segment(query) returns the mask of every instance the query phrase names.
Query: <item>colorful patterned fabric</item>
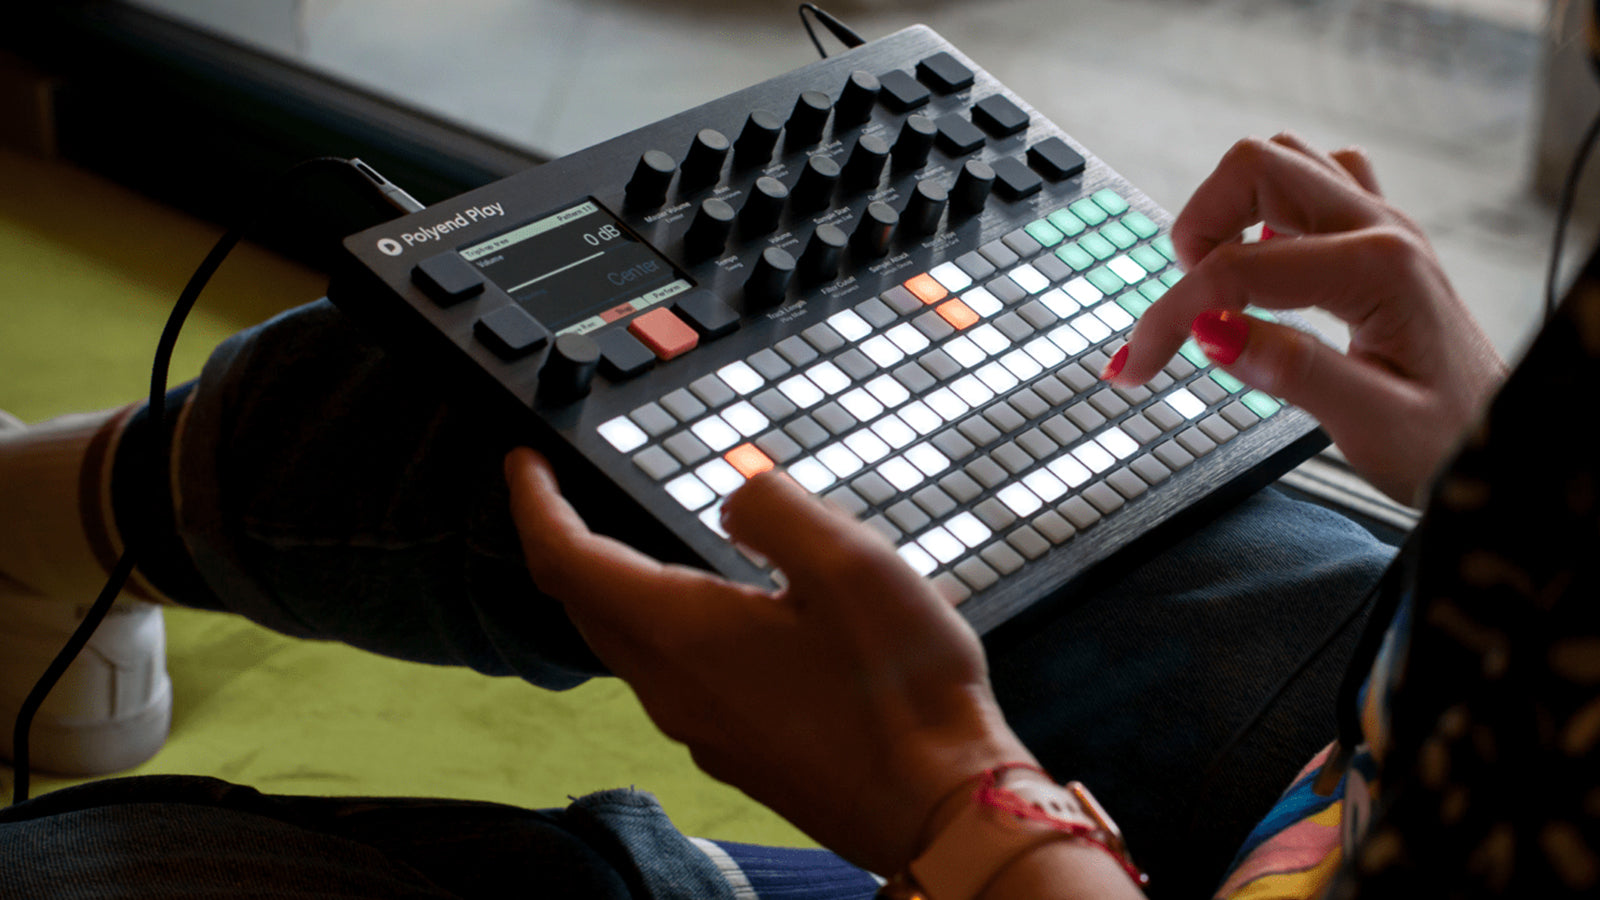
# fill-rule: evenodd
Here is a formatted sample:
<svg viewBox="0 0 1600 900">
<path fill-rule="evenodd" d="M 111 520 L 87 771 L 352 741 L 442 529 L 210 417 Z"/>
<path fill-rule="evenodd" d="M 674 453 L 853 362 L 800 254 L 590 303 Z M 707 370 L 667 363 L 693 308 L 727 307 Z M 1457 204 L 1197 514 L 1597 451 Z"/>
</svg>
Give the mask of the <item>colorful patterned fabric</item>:
<svg viewBox="0 0 1600 900">
<path fill-rule="evenodd" d="M 1387 739 L 1388 706 L 1392 698 L 1393 675 L 1409 632 L 1410 604 L 1406 598 L 1391 623 L 1368 680 L 1369 689 L 1363 692 L 1361 717 L 1364 742 L 1355 751 L 1343 775 L 1326 797 L 1313 790 L 1316 780 L 1335 753 L 1337 744 L 1328 746 L 1308 763 L 1271 811 L 1246 840 L 1216 897 L 1228 900 L 1304 900 L 1320 896 L 1344 861 L 1344 849 L 1360 841 L 1374 801 L 1378 769 L 1373 748 L 1383 749 Z M 1385 686 L 1384 691 L 1369 690 L 1373 684 Z"/>
</svg>

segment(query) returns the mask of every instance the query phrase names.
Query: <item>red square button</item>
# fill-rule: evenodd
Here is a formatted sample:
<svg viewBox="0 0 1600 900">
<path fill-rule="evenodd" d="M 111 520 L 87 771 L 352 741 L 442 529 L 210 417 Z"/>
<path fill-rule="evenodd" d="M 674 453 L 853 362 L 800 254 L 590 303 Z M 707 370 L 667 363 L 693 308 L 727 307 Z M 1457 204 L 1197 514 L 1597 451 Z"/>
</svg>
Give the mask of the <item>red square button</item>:
<svg viewBox="0 0 1600 900">
<path fill-rule="evenodd" d="M 629 324 L 627 330 L 643 343 L 662 361 L 670 360 L 695 348 L 699 339 L 698 332 L 680 319 L 668 307 L 661 307 L 640 315 Z"/>
</svg>

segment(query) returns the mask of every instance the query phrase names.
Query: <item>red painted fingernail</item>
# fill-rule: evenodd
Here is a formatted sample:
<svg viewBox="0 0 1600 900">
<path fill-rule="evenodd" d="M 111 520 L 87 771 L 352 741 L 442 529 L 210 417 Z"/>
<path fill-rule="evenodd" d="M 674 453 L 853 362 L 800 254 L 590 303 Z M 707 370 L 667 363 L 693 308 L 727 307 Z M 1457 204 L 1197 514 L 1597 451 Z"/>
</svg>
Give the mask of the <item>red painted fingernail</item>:
<svg viewBox="0 0 1600 900">
<path fill-rule="evenodd" d="M 1194 338 L 1208 358 L 1217 364 L 1226 366 L 1236 361 L 1242 353 L 1249 338 L 1250 328 L 1248 316 L 1233 311 L 1209 310 L 1194 318 L 1191 328 Z"/>
<path fill-rule="evenodd" d="M 1105 366 L 1099 376 L 1101 380 L 1110 380 L 1120 374 L 1126 363 L 1128 355 L 1128 347 L 1125 343 L 1112 357 Z"/>
</svg>

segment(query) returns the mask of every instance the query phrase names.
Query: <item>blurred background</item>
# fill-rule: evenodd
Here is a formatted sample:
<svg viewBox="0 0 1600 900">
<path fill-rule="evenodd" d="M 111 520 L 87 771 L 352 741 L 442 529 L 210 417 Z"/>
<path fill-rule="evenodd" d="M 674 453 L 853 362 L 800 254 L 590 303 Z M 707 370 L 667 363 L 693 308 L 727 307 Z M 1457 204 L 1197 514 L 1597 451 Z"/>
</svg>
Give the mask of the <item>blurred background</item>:
<svg viewBox="0 0 1600 900">
<path fill-rule="evenodd" d="M 1583 4 L 1544 0 L 836 0 L 820 4 L 870 39 L 919 21 L 932 26 L 1167 208 L 1177 210 L 1224 150 L 1238 137 L 1294 130 L 1327 147 L 1359 144 L 1371 151 L 1386 191 L 1428 229 L 1460 287 L 1506 351 L 1519 346 L 1535 318 L 1539 268 L 1551 237 L 1547 196 L 1597 96 L 1592 77 L 1571 45 L 1582 43 Z M 548 156 L 562 155 L 815 59 L 790 0 L 455 0 L 447 5 L 416 0 L 262 0 L 228 3 L 199 0 L 137 0 L 141 3 Z"/>
</svg>

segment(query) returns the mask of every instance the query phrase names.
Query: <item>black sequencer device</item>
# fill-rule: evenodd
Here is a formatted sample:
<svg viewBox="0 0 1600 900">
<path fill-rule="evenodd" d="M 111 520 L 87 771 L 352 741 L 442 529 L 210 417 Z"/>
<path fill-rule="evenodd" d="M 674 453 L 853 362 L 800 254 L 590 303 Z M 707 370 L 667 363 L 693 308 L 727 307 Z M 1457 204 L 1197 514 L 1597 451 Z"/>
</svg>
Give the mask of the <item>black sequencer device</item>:
<svg viewBox="0 0 1600 900">
<path fill-rule="evenodd" d="M 947 593 L 980 631 L 989 631 L 1170 522 L 1265 483 L 1326 444 L 1310 417 L 1214 368 L 1191 342 L 1148 387 L 1114 388 L 1096 377 L 1143 310 L 1181 277 L 1167 230 L 1171 216 L 929 28 L 915 26 L 347 238 L 349 270 L 336 277 L 329 297 L 416 353 L 419 364 L 466 373 L 462 390 L 491 390 L 521 408 L 533 444 L 553 456 L 572 502 L 638 543 L 755 584 L 774 584 L 774 572 L 727 540 L 718 519 L 722 501 L 754 474 L 775 467 L 888 536 L 906 561 Z"/>
</svg>

